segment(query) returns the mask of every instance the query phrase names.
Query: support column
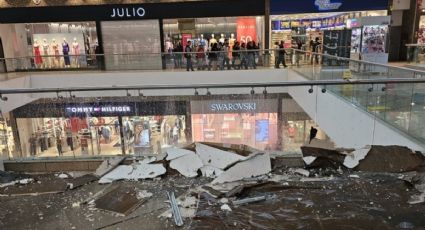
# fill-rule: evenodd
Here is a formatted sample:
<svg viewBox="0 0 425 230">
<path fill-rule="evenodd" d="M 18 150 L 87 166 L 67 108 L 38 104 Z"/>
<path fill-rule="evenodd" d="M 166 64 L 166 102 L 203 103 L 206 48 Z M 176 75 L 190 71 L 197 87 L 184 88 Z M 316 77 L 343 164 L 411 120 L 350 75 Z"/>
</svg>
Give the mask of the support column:
<svg viewBox="0 0 425 230">
<path fill-rule="evenodd" d="M 161 55 L 162 65 L 162 69 L 166 69 L 166 63 L 165 56 L 161 54 L 164 53 L 165 53 L 165 47 L 164 40 L 165 42 L 164 34 L 163 23 L 163 19 L 159 19 L 160 38 Z"/>
<path fill-rule="evenodd" d="M 105 54 L 103 45 L 103 41 L 102 30 L 101 23 L 100 21 L 96 21 L 96 30 L 98 42 L 99 49 L 99 53 L 103 55 Z M 105 70 L 106 69 L 105 62 L 106 57 L 104 56 L 99 56 L 101 57 L 97 57 L 98 62 L 99 61 L 98 66 L 101 70 Z"/>
<path fill-rule="evenodd" d="M 124 128 L 122 116 L 118 116 L 119 126 L 120 126 L 119 131 L 120 129 L 120 135 L 121 145 L 122 155 L 126 155 L 125 145 L 124 132 Z"/>
<path fill-rule="evenodd" d="M 265 2 L 264 26 L 265 28 L 265 44 L 264 48 L 266 49 L 269 49 L 270 45 L 270 13 L 271 9 L 270 8 L 270 0 L 264 0 Z"/>
</svg>

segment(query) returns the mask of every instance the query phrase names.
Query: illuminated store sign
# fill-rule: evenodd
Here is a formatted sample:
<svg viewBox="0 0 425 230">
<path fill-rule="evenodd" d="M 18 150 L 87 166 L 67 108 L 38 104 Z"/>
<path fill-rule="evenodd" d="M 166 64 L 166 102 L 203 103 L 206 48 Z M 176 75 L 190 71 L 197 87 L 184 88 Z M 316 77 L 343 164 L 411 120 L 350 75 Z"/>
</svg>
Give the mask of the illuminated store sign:
<svg viewBox="0 0 425 230">
<path fill-rule="evenodd" d="M 121 112 L 125 113 L 127 112 L 131 112 L 131 107 L 129 106 L 78 106 L 74 107 L 67 107 L 66 110 L 67 112 L 76 113 L 112 113 Z"/>
<path fill-rule="evenodd" d="M 112 18 L 139 18 L 144 17 L 146 12 L 144 8 L 142 7 L 137 7 L 139 8 L 134 7 L 130 8 L 131 7 L 128 7 L 124 8 L 113 8 L 112 10 L 112 14 L 109 16 Z"/>
<path fill-rule="evenodd" d="M 315 0 L 315 4 L 319 11 L 323 11 L 338 10 L 342 5 L 342 3 L 340 2 L 331 2 L 331 0 Z"/>
<path fill-rule="evenodd" d="M 257 104 L 255 103 L 215 103 L 210 105 L 210 110 L 215 112 L 222 111 L 256 111 L 257 107 Z"/>
</svg>

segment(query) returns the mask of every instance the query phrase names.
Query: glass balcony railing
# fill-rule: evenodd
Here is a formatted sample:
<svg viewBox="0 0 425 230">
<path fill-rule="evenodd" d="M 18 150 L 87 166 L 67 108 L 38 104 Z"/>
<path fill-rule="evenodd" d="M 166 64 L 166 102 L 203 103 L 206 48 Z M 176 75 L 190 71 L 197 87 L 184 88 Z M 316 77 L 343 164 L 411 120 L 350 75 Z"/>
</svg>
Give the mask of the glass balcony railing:
<svg viewBox="0 0 425 230">
<path fill-rule="evenodd" d="M 425 132 L 421 130 L 425 129 L 425 83 L 421 82 L 415 83 L 389 83 L 369 84 L 335 85 L 326 87 L 326 90 L 344 99 L 348 102 L 376 116 L 387 123 L 408 135 L 417 139 L 425 144 Z M 362 61 L 359 61 L 327 55 L 309 53 L 295 49 L 294 55 L 298 57 L 301 65 L 292 69 L 310 80 L 330 80 L 343 79 L 354 82 L 359 80 L 376 79 L 386 79 L 390 80 L 399 79 L 412 79 L 425 80 L 425 72 L 421 71 Z"/>
</svg>

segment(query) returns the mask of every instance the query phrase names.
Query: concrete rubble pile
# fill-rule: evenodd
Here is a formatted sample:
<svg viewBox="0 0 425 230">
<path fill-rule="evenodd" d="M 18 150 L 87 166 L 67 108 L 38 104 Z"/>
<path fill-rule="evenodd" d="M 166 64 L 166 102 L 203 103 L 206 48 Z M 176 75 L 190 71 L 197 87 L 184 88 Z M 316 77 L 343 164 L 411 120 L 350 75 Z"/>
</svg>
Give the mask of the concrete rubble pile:
<svg viewBox="0 0 425 230">
<path fill-rule="evenodd" d="M 155 215 L 161 220 L 170 221 L 173 227 L 186 225 L 188 219 L 207 218 L 213 216 L 215 211 L 224 216 L 233 213 L 240 208 L 256 203 L 268 205 L 281 200 L 282 192 L 298 189 L 302 191 L 324 191 L 332 193 L 336 189 L 328 189 L 332 184 L 345 179 L 354 185 L 371 174 L 387 173 L 397 176 L 396 181 L 408 184 L 414 191 L 406 203 L 413 205 L 423 203 L 425 199 L 425 163 L 423 155 L 400 146 L 370 146 L 360 149 L 338 149 L 331 146 L 301 146 L 303 155 L 295 157 L 277 156 L 267 151 L 261 151 L 243 146 L 233 146 L 209 143 L 195 143 L 184 148 L 168 148 L 164 154 L 136 159 L 118 157 L 105 159 L 94 173 L 83 173 L 61 172 L 48 176 L 38 176 L 0 172 L 0 195 L 27 195 L 55 193 L 65 193 L 96 181 L 96 188 L 83 196 L 72 199 L 72 208 L 88 210 L 86 220 L 95 223 L 92 211 L 100 211 L 124 218 L 103 227 L 110 227 L 147 214 L 139 211 L 148 208 L 160 212 Z M 312 201 L 295 198 L 300 205 L 310 208 L 315 205 Z M 373 187 L 377 184 L 376 180 L 369 180 L 366 184 Z M 149 186 L 145 186 L 145 182 L 149 182 Z M 339 190 L 345 189 L 340 185 Z M 179 184 L 180 179 L 185 182 Z"/>
</svg>

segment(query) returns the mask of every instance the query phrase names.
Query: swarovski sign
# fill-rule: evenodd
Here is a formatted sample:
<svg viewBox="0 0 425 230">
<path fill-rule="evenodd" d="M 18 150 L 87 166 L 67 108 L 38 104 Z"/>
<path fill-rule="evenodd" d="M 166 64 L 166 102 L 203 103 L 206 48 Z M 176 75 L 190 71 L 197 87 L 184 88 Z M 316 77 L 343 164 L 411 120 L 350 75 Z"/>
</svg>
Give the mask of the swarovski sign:
<svg viewBox="0 0 425 230">
<path fill-rule="evenodd" d="M 215 112 L 224 111 L 236 111 L 234 112 L 243 111 L 247 111 L 251 112 L 256 111 L 257 107 L 257 104 L 255 103 L 214 103 L 210 105 L 210 110 Z"/>
<path fill-rule="evenodd" d="M 129 106 L 76 106 L 74 107 L 67 107 L 66 110 L 67 112 L 72 113 L 117 113 L 115 112 L 122 113 L 131 112 L 131 107 Z"/>
<path fill-rule="evenodd" d="M 314 3 L 317 7 L 319 11 L 323 11 L 338 10 L 342 5 L 342 3 L 340 2 L 331 2 L 331 0 L 315 0 L 315 3 Z"/>
<path fill-rule="evenodd" d="M 144 8 L 142 7 L 122 7 L 118 8 L 112 8 L 112 13 L 110 16 L 110 18 L 139 18 L 144 17 L 146 12 Z"/>
</svg>

